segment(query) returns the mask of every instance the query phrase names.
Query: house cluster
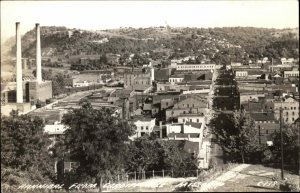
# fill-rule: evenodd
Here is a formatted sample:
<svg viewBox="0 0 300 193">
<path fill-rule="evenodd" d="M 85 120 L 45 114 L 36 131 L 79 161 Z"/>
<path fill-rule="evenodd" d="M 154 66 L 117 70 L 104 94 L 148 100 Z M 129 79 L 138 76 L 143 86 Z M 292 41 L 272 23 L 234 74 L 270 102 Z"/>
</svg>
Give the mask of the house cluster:
<svg viewBox="0 0 300 193">
<path fill-rule="evenodd" d="M 135 134 L 129 138 L 133 140 L 146 134 L 155 135 L 163 140 L 170 140 L 183 141 L 185 151 L 198 158 L 198 168 L 207 168 L 210 164 L 210 160 L 208 152 L 210 148 L 210 141 L 206 135 L 207 129 L 209 109 L 209 93 L 212 81 L 215 65 L 211 68 L 206 63 L 196 65 L 203 67 L 196 68 L 192 71 L 188 70 L 178 70 L 170 65 L 163 68 L 158 68 L 151 65 L 144 66 L 144 68 L 136 68 L 126 69 L 121 73 L 116 76 L 115 72 L 121 70 L 111 71 L 86 71 L 77 75 L 73 75 L 72 81 L 74 82 L 73 86 L 84 86 L 93 82 L 97 82 L 100 77 L 113 78 L 121 78 L 124 83 L 122 87 L 104 88 L 94 91 L 85 97 L 89 100 L 94 108 L 108 107 L 114 110 L 113 116 L 117 116 L 123 119 L 126 119 L 135 125 Z M 45 114 L 57 114 L 58 117 L 72 108 L 79 108 L 78 99 L 71 99 L 73 100 L 61 101 L 48 109 L 44 109 Z M 47 123 L 45 127 L 45 132 L 55 135 L 62 135 L 65 129 L 58 119 L 58 120 Z"/>
<path fill-rule="evenodd" d="M 299 120 L 299 70 L 297 60 L 281 58 L 282 63 L 278 64 L 266 63 L 259 68 L 253 68 L 242 66 L 231 66 L 235 74 L 235 79 L 237 80 L 240 94 L 240 107 L 253 118 L 258 126 L 258 131 L 260 138 L 259 137 L 261 144 L 266 142 L 271 143 L 271 136 L 273 132 L 279 129 L 280 123 L 280 113 L 281 111 L 282 123 L 287 125 L 294 124 Z"/>
</svg>

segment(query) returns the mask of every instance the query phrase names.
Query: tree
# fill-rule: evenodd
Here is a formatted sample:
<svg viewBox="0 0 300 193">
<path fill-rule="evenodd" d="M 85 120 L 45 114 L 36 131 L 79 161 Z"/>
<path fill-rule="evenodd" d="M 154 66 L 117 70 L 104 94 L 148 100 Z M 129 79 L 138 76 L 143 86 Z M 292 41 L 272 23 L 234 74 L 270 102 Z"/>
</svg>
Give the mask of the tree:
<svg viewBox="0 0 300 193">
<path fill-rule="evenodd" d="M 236 161 L 240 160 L 244 163 L 246 159 L 250 160 L 249 153 L 257 151 L 258 145 L 258 138 L 255 123 L 253 119 L 248 115 L 238 112 L 232 113 L 234 114 L 229 114 L 221 113 L 217 115 L 211 120 L 210 124 L 212 128 L 212 131 L 216 137 L 217 143 L 221 146 L 223 150 L 229 157 L 232 161 Z"/>
<path fill-rule="evenodd" d="M 294 125 L 284 125 L 283 130 L 282 128 L 283 145 L 284 157 L 284 161 L 285 163 L 294 164 L 298 166 L 299 166 L 299 154 L 300 150 L 299 135 L 299 128 L 297 125 L 293 124 Z M 276 130 L 272 135 L 273 141 L 273 147 L 272 152 L 275 159 L 276 160 L 280 160 L 281 154 L 280 132 Z"/>
<path fill-rule="evenodd" d="M 136 169 L 143 170 L 153 170 L 159 163 L 159 145 L 156 140 L 151 140 L 147 134 L 143 136 L 134 140 L 129 146 L 129 153 L 127 159 L 127 169 L 130 171 L 135 171 Z"/>
<path fill-rule="evenodd" d="M 53 95 L 58 95 L 64 93 L 65 89 L 65 82 L 64 75 L 60 73 L 58 74 L 53 78 L 52 79 L 52 83 Z"/>
<path fill-rule="evenodd" d="M 32 117 L 28 115 L 19 115 L 17 111 L 12 111 L 10 116 L 2 116 L 1 119 L 1 168 L 1 183 L 14 187 L 20 185 L 20 183 L 28 182 L 43 183 L 49 182 L 54 176 L 54 164 L 48 151 L 48 148 L 51 142 L 47 135 L 43 133 L 43 129 L 44 125 L 42 119 L 38 117 Z"/>
<path fill-rule="evenodd" d="M 84 182 L 98 182 L 105 177 L 110 178 L 115 173 L 119 172 L 124 167 L 124 155 L 126 152 L 126 144 L 129 140 L 129 136 L 133 135 L 133 126 L 117 117 L 113 116 L 113 110 L 106 108 L 94 109 L 88 101 L 81 101 L 82 107 L 79 109 L 73 109 L 68 113 L 64 115 L 62 122 L 69 127 L 65 134 L 65 144 L 71 160 L 79 164 L 75 171 L 78 180 Z"/>
<path fill-rule="evenodd" d="M 191 156 L 191 155 L 183 150 L 184 143 L 178 143 L 178 141 L 165 141 L 155 137 L 146 134 L 141 137 L 136 139 L 130 144 L 128 148 L 129 150 L 127 160 L 127 171 L 134 171 L 138 168 L 139 172 L 143 171 L 149 171 L 156 170 L 154 171 L 168 170 L 173 170 L 174 176 L 183 176 L 184 172 L 191 170 L 197 170 L 196 158 Z"/>
<path fill-rule="evenodd" d="M 166 141 L 160 140 L 160 144 L 162 148 L 161 157 L 163 161 L 163 169 L 168 170 L 173 170 L 174 177 L 175 176 L 183 176 L 185 171 L 186 175 L 188 171 L 195 170 L 197 169 L 197 161 L 195 155 L 194 157 L 190 154 L 184 151 L 183 148 L 184 142 L 178 144 L 178 142 L 176 141 Z"/>
<path fill-rule="evenodd" d="M 256 126 L 254 120 L 249 116 L 251 115 L 247 115 L 243 112 L 235 112 L 233 115 L 234 125 L 237 130 L 237 134 L 235 137 L 236 143 L 236 147 L 241 156 L 243 164 L 244 162 L 245 164 L 245 155 L 254 151 L 258 148 L 258 134 L 256 130 Z"/>
<path fill-rule="evenodd" d="M 102 54 L 100 57 L 99 63 L 101 64 L 99 65 L 107 65 L 107 61 L 108 62 L 106 54 Z"/>
</svg>

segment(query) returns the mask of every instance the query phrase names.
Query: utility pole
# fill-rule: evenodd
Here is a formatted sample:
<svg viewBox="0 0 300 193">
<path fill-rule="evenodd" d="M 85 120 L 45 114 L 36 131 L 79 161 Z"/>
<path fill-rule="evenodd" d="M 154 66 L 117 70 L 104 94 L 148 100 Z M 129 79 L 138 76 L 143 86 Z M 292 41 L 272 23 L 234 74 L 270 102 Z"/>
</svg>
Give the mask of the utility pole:
<svg viewBox="0 0 300 193">
<path fill-rule="evenodd" d="M 260 139 L 261 133 L 261 127 L 262 126 L 258 125 L 258 129 L 259 137 L 259 146 L 261 143 L 261 137 Z"/>
<path fill-rule="evenodd" d="M 282 108 L 280 108 L 280 135 L 281 151 L 281 179 L 284 180 L 284 173 L 283 169 L 284 171 L 284 167 L 283 152 L 283 143 L 282 128 Z"/>
</svg>

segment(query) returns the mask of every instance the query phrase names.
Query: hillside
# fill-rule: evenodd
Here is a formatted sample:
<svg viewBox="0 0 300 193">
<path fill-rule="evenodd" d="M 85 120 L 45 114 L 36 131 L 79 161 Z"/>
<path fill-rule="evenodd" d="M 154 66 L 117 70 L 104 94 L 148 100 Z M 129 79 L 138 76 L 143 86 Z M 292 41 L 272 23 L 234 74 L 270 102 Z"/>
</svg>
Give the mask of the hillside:
<svg viewBox="0 0 300 193">
<path fill-rule="evenodd" d="M 176 58 L 190 55 L 194 55 L 198 56 L 203 55 L 213 59 L 217 53 L 227 54 L 234 60 L 240 60 L 244 58 L 258 59 L 265 56 L 270 58 L 291 57 L 297 58 L 299 49 L 298 40 L 299 38 L 298 33 L 299 29 L 285 29 L 281 30 L 260 28 L 244 27 L 208 28 L 173 28 L 167 27 L 137 28 L 123 28 L 107 30 L 89 31 L 84 30 L 68 29 L 64 27 L 55 27 L 41 27 L 41 36 L 42 54 L 44 57 L 57 56 L 63 56 L 67 58 L 74 55 L 88 55 L 108 53 L 113 53 L 127 56 L 132 53 L 140 53 L 149 52 L 151 57 L 155 59 L 154 53 L 162 53 L 166 56 L 171 52 L 171 58 Z M 22 38 L 22 57 L 35 57 L 35 33 L 34 29 L 25 34 Z M 13 38 L 3 44 L 6 51 L 5 59 L 9 56 L 14 56 L 15 48 Z"/>
</svg>

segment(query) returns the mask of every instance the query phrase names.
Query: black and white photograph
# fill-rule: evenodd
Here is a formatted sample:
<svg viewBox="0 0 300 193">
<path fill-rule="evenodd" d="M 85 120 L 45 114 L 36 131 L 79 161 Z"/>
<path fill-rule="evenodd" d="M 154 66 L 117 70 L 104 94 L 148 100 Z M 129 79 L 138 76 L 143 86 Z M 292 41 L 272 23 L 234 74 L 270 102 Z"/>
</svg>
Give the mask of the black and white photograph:
<svg viewBox="0 0 300 193">
<path fill-rule="evenodd" d="M 0 2 L 1 8 L 1 193 L 66 193 L 89 192 L 300 192 L 299 45 L 299 2 L 295 0 L 203 0 L 176 1 L 172 0 L 116 1 L 112 0 L 94 1 L 42 1 L 11 1 L 5 0 Z"/>
</svg>

